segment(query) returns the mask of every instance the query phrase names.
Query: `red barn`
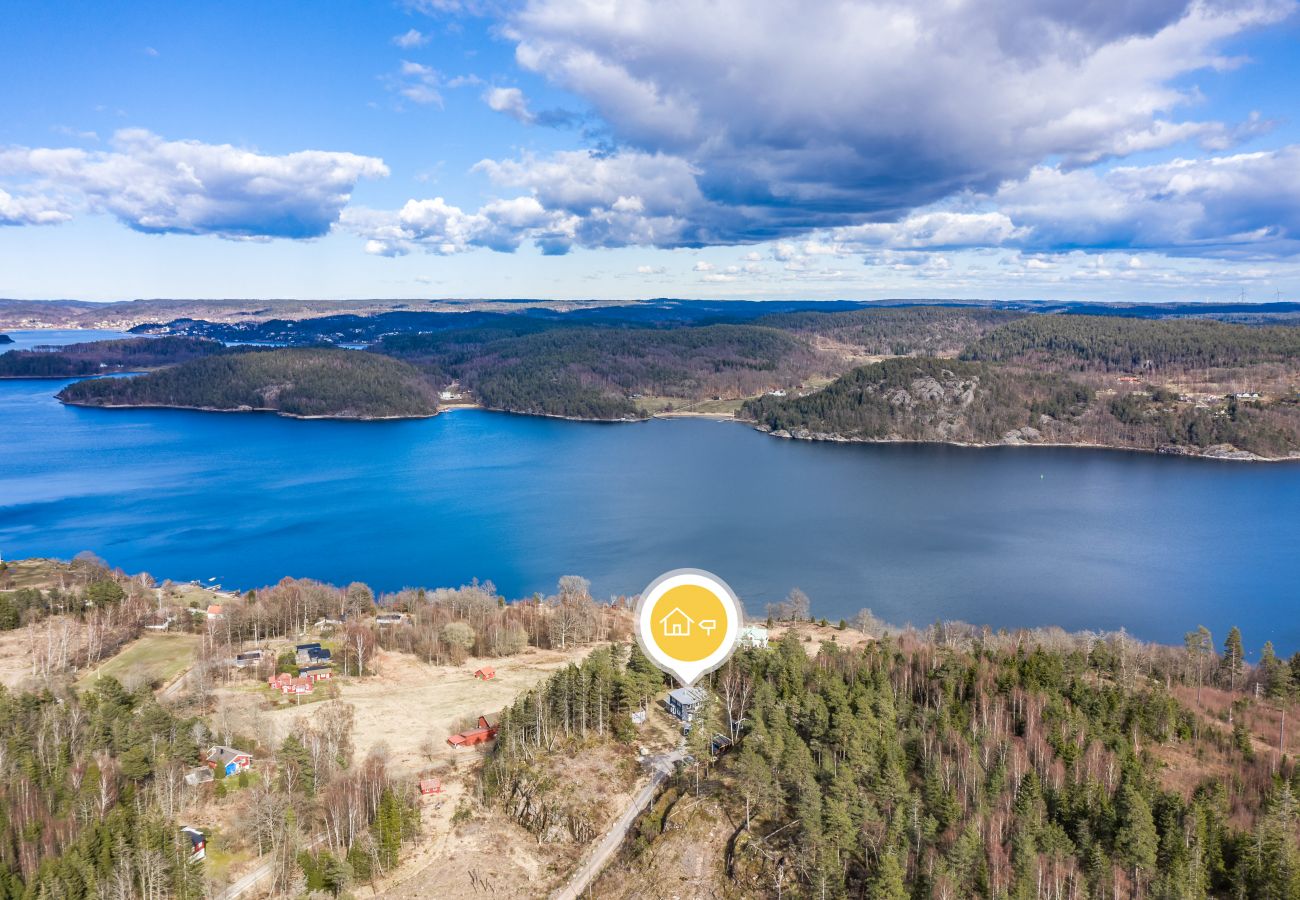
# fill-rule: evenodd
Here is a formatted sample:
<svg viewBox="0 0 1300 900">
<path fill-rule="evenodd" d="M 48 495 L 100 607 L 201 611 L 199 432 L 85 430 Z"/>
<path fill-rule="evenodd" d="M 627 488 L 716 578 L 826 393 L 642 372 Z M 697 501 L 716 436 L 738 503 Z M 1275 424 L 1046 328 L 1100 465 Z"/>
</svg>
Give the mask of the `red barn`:
<svg viewBox="0 0 1300 900">
<path fill-rule="evenodd" d="M 490 725 L 485 716 L 479 716 L 478 721 L 478 727 L 474 729 L 453 735 L 448 738 L 448 743 L 456 749 L 472 746 L 488 742 L 495 738 L 498 730 L 498 726 Z"/>
<path fill-rule="evenodd" d="M 485 666 L 474 672 L 474 677 L 483 680 L 487 680 L 495 678 L 496 673 L 493 667 L 489 666 Z"/>
</svg>

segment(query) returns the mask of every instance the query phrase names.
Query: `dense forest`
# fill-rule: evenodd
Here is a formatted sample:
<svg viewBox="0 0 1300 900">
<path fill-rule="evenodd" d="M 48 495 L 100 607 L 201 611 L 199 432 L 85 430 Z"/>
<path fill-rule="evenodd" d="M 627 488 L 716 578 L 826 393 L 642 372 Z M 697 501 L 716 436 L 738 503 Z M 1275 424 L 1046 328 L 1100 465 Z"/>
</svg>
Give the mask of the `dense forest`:
<svg viewBox="0 0 1300 900">
<path fill-rule="evenodd" d="M 933 356 L 956 355 L 973 341 L 997 327 L 1020 318 L 1023 313 L 971 307 L 914 306 L 910 307 L 890 307 L 834 312 L 811 311 L 776 314 L 758 319 L 756 324 L 829 339 L 869 355 L 892 356 Z"/>
<path fill-rule="evenodd" d="M 1122 634 L 1068 636 L 1057 632 L 999 634 L 959 625 L 937 625 L 927 632 L 886 633 L 851 650 L 829 641 L 810 648 L 794 629 L 767 650 L 743 650 L 704 682 L 710 696 L 692 724 L 678 780 L 646 814 L 601 887 L 628 898 L 675 889 L 678 853 L 722 859 L 717 871 L 703 875 L 712 896 L 923 898 L 1288 898 L 1300 896 L 1300 771 L 1259 736 L 1296 699 L 1300 656 L 1283 662 L 1266 646 L 1258 666 L 1243 662 L 1241 635 L 1233 629 L 1219 655 L 1205 629 L 1189 633 L 1185 649 L 1137 644 Z M 592 743 L 637 741 L 629 715 L 662 687 L 662 676 L 632 649 L 613 648 L 557 674 L 502 713 L 498 744 L 483 774 L 484 796 L 540 835 L 558 832 L 585 841 L 595 798 L 575 796 L 547 773 Z M 1200 698 L 1212 690 L 1233 700 L 1230 708 L 1215 714 Z M 691 833 L 691 821 L 717 822 L 724 828 Z M 736 739 L 725 754 L 714 735 Z M 706 838 L 726 846 L 700 848 Z"/>
<path fill-rule="evenodd" d="M 986 365 L 925 357 L 899 357 L 857 368 L 822 390 L 803 397 L 788 398 L 767 396 L 747 402 L 740 413 L 773 432 L 804 432 L 870 440 L 933 440 L 983 442 L 1000 440 L 1007 431 L 1030 425 L 1042 414 L 1064 416 L 1081 408 L 1090 399 L 1087 390 L 1058 376 L 1016 377 Z"/>
<path fill-rule="evenodd" d="M 285 415 L 366 418 L 428 416 L 437 409 L 436 393 L 418 371 L 400 361 L 373 354 L 326 348 L 290 348 L 241 352 L 193 360 L 174 367 L 135 377 L 81 381 L 66 387 L 57 397 L 66 403 L 95 406 L 162 406 L 225 410 L 273 410 Z"/>
<path fill-rule="evenodd" d="M 57 378 L 82 376 L 174 365 L 189 360 L 225 352 L 226 348 L 218 342 L 202 338 L 177 336 L 87 342 L 53 350 L 15 350 L 0 354 L 0 378 Z"/>
<path fill-rule="evenodd" d="M 1043 363 L 1070 368 L 1146 372 L 1234 367 L 1266 362 L 1293 362 L 1300 357 L 1300 327 L 1238 325 L 1209 320 L 1168 319 L 1148 320 L 1099 316 L 1049 315 L 1023 317 L 986 334 L 963 351 L 961 359 L 991 362 Z"/>
<path fill-rule="evenodd" d="M 775 329 L 745 325 L 707 325 L 671 328 L 629 328 L 547 327 L 526 320 L 490 327 L 417 335 L 396 335 L 385 338 L 372 349 L 410 361 L 441 383 L 456 381 L 475 392 L 479 402 L 487 407 L 522 412 L 592 418 L 631 418 L 640 415 L 633 400 L 639 394 L 698 400 L 716 396 L 742 397 L 801 380 L 827 368 L 803 340 Z"/>
</svg>

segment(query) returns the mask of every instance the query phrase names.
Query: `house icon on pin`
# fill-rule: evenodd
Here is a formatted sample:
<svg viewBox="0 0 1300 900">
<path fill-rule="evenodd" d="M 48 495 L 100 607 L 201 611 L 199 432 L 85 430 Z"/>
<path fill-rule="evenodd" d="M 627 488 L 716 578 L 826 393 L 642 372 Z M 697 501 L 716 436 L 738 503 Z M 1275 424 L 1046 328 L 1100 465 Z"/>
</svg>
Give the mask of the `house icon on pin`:
<svg viewBox="0 0 1300 900">
<path fill-rule="evenodd" d="M 660 619 L 664 637 L 686 637 L 690 636 L 692 626 L 695 624 L 693 619 L 686 614 L 679 608 L 675 608 Z"/>
</svg>

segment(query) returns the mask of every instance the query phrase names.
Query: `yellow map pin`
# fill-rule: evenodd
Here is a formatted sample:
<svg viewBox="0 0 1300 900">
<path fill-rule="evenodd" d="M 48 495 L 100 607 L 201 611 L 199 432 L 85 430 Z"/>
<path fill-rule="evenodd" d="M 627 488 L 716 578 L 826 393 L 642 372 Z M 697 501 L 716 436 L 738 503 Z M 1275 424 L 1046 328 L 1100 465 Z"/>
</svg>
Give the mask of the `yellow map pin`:
<svg viewBox="0 0 1300 900">
<path fill-rule="evenodd" d="M 734 592 L 723 580 L 705 570 L 685 568 L 664 573 L 649 584 L 641 594 L 635 610 L 635 633 L 642 650 L 654 664 L 675 676 L 686 686 L 692 685 L 703 675 L 721 666 L 735 649 L 743 621 L 741 605 Z"/>
</svg>

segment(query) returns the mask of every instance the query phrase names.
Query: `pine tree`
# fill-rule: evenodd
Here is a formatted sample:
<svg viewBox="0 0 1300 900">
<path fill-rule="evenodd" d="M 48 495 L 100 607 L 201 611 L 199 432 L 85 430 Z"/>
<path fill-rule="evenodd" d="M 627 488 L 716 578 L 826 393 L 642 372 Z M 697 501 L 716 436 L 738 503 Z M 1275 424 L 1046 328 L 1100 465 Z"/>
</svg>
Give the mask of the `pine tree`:
<svg viewBox="0 0 1300 900">
<path fill-rule="evenodd" d="M 1152 870 L 1156 862 L 1159 842 L 1151 808 L 1144 796 L 1132 785 L 1126 783 L 1121 789 L 1117 806 L 1118 829 L 1115 838 L 1115 851 L 1119 859 L 1131 868 L 1136 892 L 1140 895 L 1142 875 Z"/>
</svg>

